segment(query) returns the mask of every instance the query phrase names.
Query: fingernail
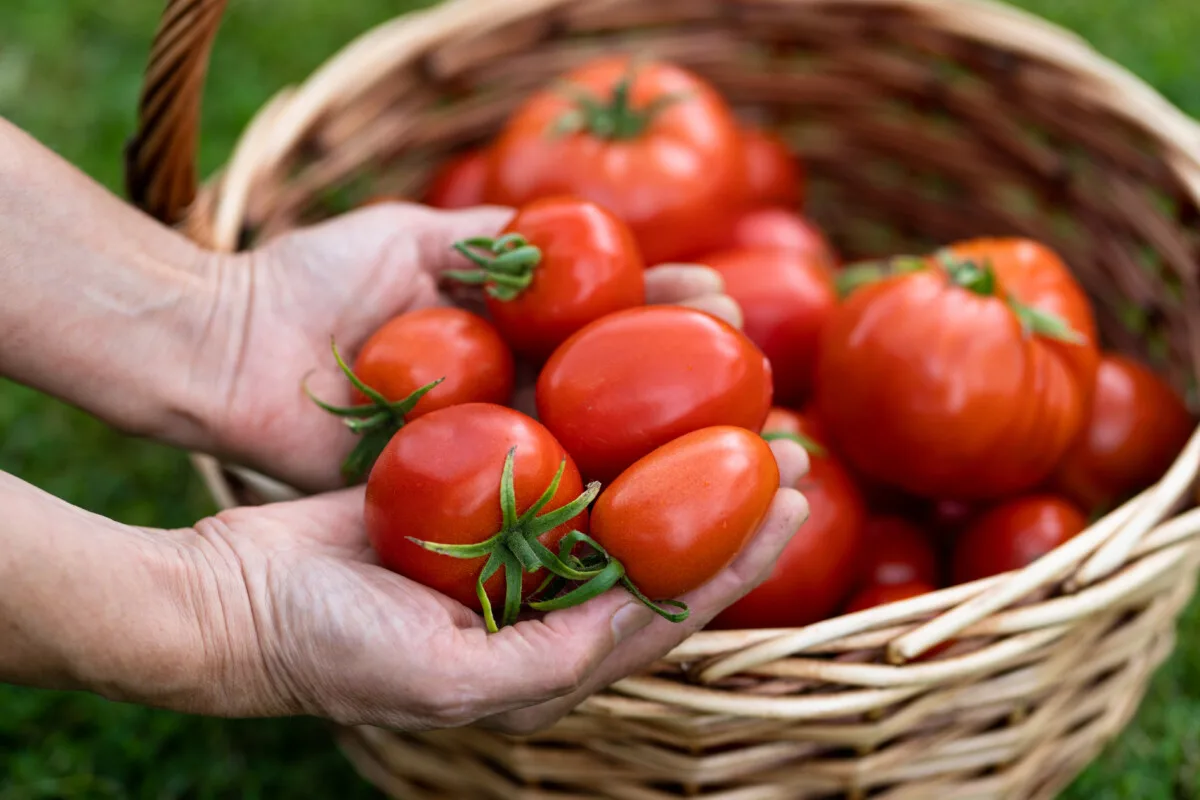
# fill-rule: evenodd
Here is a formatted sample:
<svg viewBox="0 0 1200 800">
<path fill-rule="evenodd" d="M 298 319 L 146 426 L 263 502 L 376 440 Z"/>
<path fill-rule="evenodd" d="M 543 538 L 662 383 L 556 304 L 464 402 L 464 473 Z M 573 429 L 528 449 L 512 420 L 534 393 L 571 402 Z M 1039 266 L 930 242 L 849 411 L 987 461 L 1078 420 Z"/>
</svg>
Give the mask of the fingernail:
<svg viewBox="0 0 1200 800">
<path fill-rule="evenodd" d="M 642 604 L 634 602 L 624 605 L 615 612 L 611 619 L 611 624 L 615 643 L 618 644 L 649 625 L 653 620 L 653 613 Z"/>
</svg>

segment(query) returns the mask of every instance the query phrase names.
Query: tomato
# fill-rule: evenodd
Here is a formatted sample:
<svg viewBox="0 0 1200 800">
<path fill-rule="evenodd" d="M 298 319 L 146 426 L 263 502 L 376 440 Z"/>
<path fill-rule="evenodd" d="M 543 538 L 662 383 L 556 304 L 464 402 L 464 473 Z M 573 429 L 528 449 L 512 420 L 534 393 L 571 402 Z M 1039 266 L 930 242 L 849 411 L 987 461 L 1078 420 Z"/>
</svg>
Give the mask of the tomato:
<svg viewBox="0 0 1200 800">
<path fill-rule="evenodd" d="M 810 451 L 810 471 L 795 485 L 808 499 L 811 514 L 786 547 L 767 580 L 720 614 L 711 625 L 717 628 L 762 628 L 803 626 L 826 618 L 837 610 L 852 590 L 858 578 L 866 513 L 863 497 L 847 470 L 827 449 L 821 449 L 822 455 Z"/>
<path fill-rule="evenodd" d="M 645 282 L 641 257 L 628 226 L 599 205 L 568 196 L 538 199 L 521 208 L 496 239 L 468 239 L 473 245 L 492 249 L 488 257 L 467 250 L 479 268 L 450 276 L 488 285 L 486 297 L 487 310 L 500 333 L 518 354 L 540 363 L 564 340 L 588 323 L 613 312 L 645 304 Z"/>
<path fill-rule="evenodd" d="M 936 585 L 938 578 L 937 553 L 932 541 L 920 528 L 900 517 L 879 515 L 870 517 L 865 526 L 863 556 L 861 563 L 861 577 L 864 583 L 887 586 L 917 582 Z"/>
<path fill-rule="evenodd" d="M 513 480 L 516 513 L 523 514 L 550 487 L 561 465 L 564 473 L 543 513 L 563 507 L 581 495 L 582 485 L 578 470 L 564 449 L 540 423 L 516 411 L 493 404 L 471 403 L 439 409 L 409 423 L 394 436 L 379 457 L 367 480 L 364 519 L 369 540 L 384 567 L 439 591 L 473 609 L 482 609 L 475 590 L 486 556 L 465 559 L 424 549 L 407 538 L 447 545 L 463 545 L 484 542 L 502 529 L 501 481 L 507 454 L 512 450 Z M 582 507 L 579 515 L 536 538 L 552 550 L 569 530 L 587 531 L 588 515 Z M 507 582 L 503 568 L 483 584 L 492 603 L 503 597 Z M 535 589 L 544 577 L 544 570 L 523 573 L 521 584 L 522 597 Z"/>
<path fill-rule="evenodd" d="M 758 205 L 778 205 L 794 207 L 799 206 L 802 200 L 800 167 L 786 143 L 778 134 L 758 128 L 747 127 L 742 129 L 742 141 L 746 184 L 749 202 Z"/>
<path fill-rule="evenodd" d="M 818 355 L 816 407 L 836 449 L 863 475 L 922 497 L 952 500 L 994 499 L 1030 489 L 1047 478 L 1084 424 L 1098 362 L 1094 319 L 1086 296 L 1055 253 L 1029 239 L 974 240 L 953 246 L 942 259 L 919 259 L 916 268 L 861 286 L 833 311 L 822 334 Z"/>
<path fill-rule="evenodd" d="M 743 330 L 764 352 L 772 366 L 775 402 L 787 405 L 798 405 L 807 397 L 811 389 L 820 332 L 838 300 L 830 268 L 826 263 L 792 250 L 759 248 L 727 250 L 711 254 L 700 260 L 724 276 L 726 293 L 738 302 L 744 314 Z"/>
<path fill-rule="evenodd" d="M 1083 430 L 1059 465 L 1053 483 L 1055 490 L 1087 509 L 1109 509 L 1161 478 L 1190 437 L 1195 424 L 1177 393 L 1162 379 L 1137 361 L 1115 354 L 1102 357 L 1097 374 L 1095 391 L 1089 417 Z"/>
<path fill-rule="evenodd" d="M 900 583 L 886 584 L 869 584 L 855 594 L 847 604 L 845 611 L 851 613 L 907 599 L 936 591 L 936 587 L 932 583 L 917 580 Z"/>
<path fill-rule="evenodd" d="M 762 522 L 779 486 L 779 472 L 771 450 L 759 435 L 735 426 L 714 426 L 690 432 L 652 451 L 625 470 L 600 495 L 592 509 L 591 536 L 624 566 L 631 581 L 650 599 L 673 598 L 703 585 L 733 561 Z"/>
<path fill-rule="evenodd" d="M 826 264 L 831 270 L 841 262 L 826 237 L 814 223 L 788 208 L 768 206 L 751 208 L 729 218 L 718 238 L 720 243 L 717 249 L 750 248 L 783 248 L 793 250 L 816 262 Z"/>
<path fill-rule="evenodd" d="M 1021 569 L 1075 536 L 1087 527 L 1087 520 L 1083 512 L 1063 498 L 1046 494 L 1033 494 L 1006 501 L 987 510 L 958 537 L 953 558 L 953 578 L 956 583 L 962 583 L 1013 570 Z"/>
<path fill-rule="evenodd" d="M 670 261 L 704 247 L 705 237 L 720 227 L 724 218 L 743 203 L 745 191 L 740 131 L 727 103 L 711 86 L 692 73 L 669 63 L 645 61 L 633 68 L 627 56 L 597 58 L 564 77 L 570 90 L 557 87 L 534 95 L 515 111 L 492 144 L 485 193 L 488 202 L 516 207 L 545 196 L 570 194 L 601 204 L 629 224 L 649 265 Z M 581 102 L 579 94 L 591 97 Z"/>
<path fill-rule="evenodd" d="M 426 189 L 424 201 L 427 205 L 444 209 L 457 209 L 481 205 L 484 201 L 484 190 L 488 164 L 488 155 L 485 149 L 479 148 L 457 155 L 441 165 L 434 173 Z"/>
<path fill-rule="evenodd" d="M 771 368 L 765 357 L 745 335 L 723 321 L 698 310 L 666 305 L 634 308 L 603 317 L 578 331 L 553 353 L 541 371 L 535 388 L 538 417 L 569 451 L 588 480 L 610 481 L 639 459 L 676 438 L 699 429 L 719 425 L 732 425 L 758 432 L 771 405 Z"/>
</svg>

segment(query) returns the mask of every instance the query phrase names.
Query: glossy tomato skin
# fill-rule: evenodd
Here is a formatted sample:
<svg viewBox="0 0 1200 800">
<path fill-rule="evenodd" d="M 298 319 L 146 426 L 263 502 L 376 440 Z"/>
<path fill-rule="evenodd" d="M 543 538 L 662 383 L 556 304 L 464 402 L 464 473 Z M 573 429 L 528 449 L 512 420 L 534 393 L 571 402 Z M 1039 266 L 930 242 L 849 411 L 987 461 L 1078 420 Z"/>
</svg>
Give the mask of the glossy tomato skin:
<svg viewBox="0 0 1200 800">
<path fill-rule="evenodd" d="M 460 154 L 447 161 L 436 170 L 425 192 L 424 201 L 429 206 L 444 209 L 460 209 L 481 205 L 484 201 L 484 190 L 488 165 L 487 151 L 481 147 Z"/>
<path fill-rule="evenodd" d="M 767 580 L 720 614 L 710 627 L 726 629 L 742 629 L 804 626 L 828 617 L 841 606 L 857 582 L 867 513 L 862 495 L 849 473 L 832 454 L 821 456 L 810 453 L 810 471 L 795 484 L 808 500 L 810 514 L 784 550 Z"/>
<path fill-rule="evenodd" d="M 748 202 L 755 205 L 779 205 L 787 207 L 798 207 L 802 200 L 802 178 L 799 163 L 793 156 L 786 142 L 777 133 L 753 127 L 747 127 L 742 129 L 742 139 Z"/>
<path fill-rule="evenodd" d="M 834 311 L 822 333 L 817 372 L 816 406 L 837 450 L 863 475 L 922 497 L 959 500 L 993 499 L 1030 489 L 1046 479 L 1083 425 L 1098 363 L 1095 326 L 1087 298 L 1061 261 L 1050 250 L 1027 239 L 969 241 L 951 248 L 955 257 L 993 266 L 997 287 L 992 297 L 953 284 L 946 271 L 932 264 L 921 270 L 897 275 L 857 289 Z M 1027 333 L 1005 297 L 1011 295 L 1027 305 L 1058 316 L 1084 338 L 1077 345 Z"/>
<path fill-rule="evenodd" d="M 928 582 L 915 580 L 901 583 L 885 584 L 869 584 L 857 592 L 847 604 L 845 611 L 851 613 L 907 599 L 936 591 L 936 586 Z"/>
<path fill-rule="evenodd" d="M 778 206 L 750 207 L 731 217 L 717 238 L 721 244 L 716 249 L 755 248 L 781 248 L 793 250 L 816 263 L 822 263 L 832 270 L 840 263 L 840 259 L 824 234 L 815 223 L 789 208 Z"/>
<path fill-rule="evenodd" d="M 1101 358 L 1090 413 L 1083 430 L 1059 465 L 1053 481 L 1054 489 L 1086 509 L 1109 509 L 1161 478 L 1190 437 L 1195 423 L 1177 393 L 1161 378 L 1142 364 L 1125 356 L 1110 354 Z"/>
<path fill-rule="evenodd" d="M 732 426 L 713 426 L 688 433 L 656 449 L 629 467 L 601 493 L 593 508 L 590 519 L 592 536 L 613 556 L 622 562 L 632 582 L 651 599 L 673 599 L 706 583 L 734 560 L 762 522 L 779 486 L 779 471 L 770 448 L 758 434 Z"/>
<path fill-rule="evenodd" d="M 864 530 L 864 544 L 861 566 L 861 579 L 865 585 L 891 586 L 916 582 L 927 584 L 937 584 L 939 574 L 937 551 L 931 539 L 916 525 L 901 517 L 888 515 L 873 515 L 867 520 Z"/>
<path fill-rule="evenodd" d="M 1067 500 L 1050 494 L 1032 494 L 1003 502 L 982 513 L 957 539 L 952 565 L 954 582 L 962 583 L 1013 570 L 1021 569 L 1075 536 L 1086 528 L 1087 520 L 1083 512 Z"/>
<path fill-rule="evenodd" d="M 640 458 L 676 438 L 702 428 L 727 424 L 758 432 L 771 404 L 771 367 L 762 353 L 745 335 L 723 321 L 701 311 L 676 306 L 647 306 L 610 314 L 582 328 L 553 353 L 541 371 L 535 388 L 538 417 L 574 457 L 586 479 L 607 483 Z"/>
<path fill-rule="evenodd" d="M 723 275 L 726 293 L 739 303 L 744 315 L 743 331 L 764 352 L 771 364 L 774 383 L 774 402 L 788 406 L 801 404 L 808 396 L 811 390 L 820 333 L 838 301 L 831 270 L 826 263 L 807 257 L 796 251 L 782 248 L 743 248 L 716 252 L 700 260 Z"/>
<path fill-rule="evenodd" d="M 532 283 L 511 301 L 486 296 L 487 307 L 497 328 L 517 353 L 540 363 L 561 343 L 583 326 L 612 312 L 645 305 L 645 283 L 642 259 L 629 228 L 622 221 L 595 203 L 568 197 L 550 197 L 523 206 L 505 228 L 503 233 L 519 233 L 542 251 L 541 262 L 534 270 Z"/>
<path fill-rule="evenodd" d="M 392 401 L 402 400 L 417 389 L 439 378 L 446 379 L 420 399 L 406 418 L 410 420 L 448 406 L 474 402 L 502 404 L 509 402 L 514 389 L 514 362 L 512 354 L 494 327 L 485 319 L 462 309 L 445 307 L 422 309 L 405 313 L 390 320 L 369 337 L 355 359 L 354 371 L 362 381 Z M 369 402 L 356 392 L 355 403 Z"/>
<path fill-rule="evenodd" d="M 659 62 L 643 62 L 638 66 L 631 93 L 632 107 L 639 110 L 667 94 L 683 97 L 657 114 L 639 134 L 627 139 L 605 139 L 587 131 L 558 135 L 553 132 L 564 116 L 577 110 L 570 97 L 556 87 L 533 96 L 511 116 L 492 146 L 485 193 L 489 202 L 518 207 L 540 197 L 569 194 L 599 203 L 625 221 L 633 231 L 648 266 L 674 260 L 704 244 L 706 236 L 717 229 L 732 210 L 742 204 L 745 192 L 739 128 L 725 100 L 709 85 L 683 68 Z M 564 77 L 566 82 L 608 103 L 615 85 L 629 73 L 629 59 L 624 56 L 598 58 Z"/>
<path fill-rule="evenodd" d="M 445 544 L 471 544 L 485 540 L 501 530 L 500 481 L 507 452 L 514 447 L 514 485 L 518 515 L 531 506 L 551 483 L 564 457 L 567 465 L 557 490 L 543 513 L 568 504 L 583 491 L 579 472 L 563 448 L 540 423 L 518 412 L 498 405 L 471 403 L 434 411 L 406 425 L 385 447 L 367 481 L 364 520 L 369 539 L 384 567 L 441 592 L 477 611 L 480 607 L 474 586 L 486 558 L 461 559 L 427 551 L 408 541 L 407 537 Z M 539 538 L 551 550 L 572 529 L 586 532 L 588 520 L 586 512 Z M 493 603 L 504 602 L 503 569 L 485 584 Z M 542 572 L 523 574 L 523 595 L 533 590 L 545 576 Z"/>
</svg>

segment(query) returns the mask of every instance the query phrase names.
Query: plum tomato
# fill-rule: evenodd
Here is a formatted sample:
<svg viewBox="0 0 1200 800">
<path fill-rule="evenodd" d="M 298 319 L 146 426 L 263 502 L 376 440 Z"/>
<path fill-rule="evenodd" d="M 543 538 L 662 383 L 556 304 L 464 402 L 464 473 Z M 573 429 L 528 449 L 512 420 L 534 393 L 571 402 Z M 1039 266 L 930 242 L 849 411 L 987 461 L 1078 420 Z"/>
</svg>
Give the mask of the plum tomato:
<svg viewBox="0 0 1200 800">
<path fill-rule="evenodd" d="M 610 313 L 645 304 L 645 282 L 642 260 L 630 230 L 621 220 L 595 203 L 570 197 L 547 197 L 522 206 L 496 239 L 478 238 L 456 243 L 456 247 L 476 265 L 476 269 L 447 273 L 450 278 L 486 286 L 485 301 L 494 324 L 515 352 L 539 364 L 562 342 L 585 325 Z"/>
<path fill-rule="evenodd" d="M 876 515 L 869 518 L 865 526 L 863 556 L 861 563 L 861 579 L 865 585 L 873 584 L 885 586 L 918 582 L 935 585 L 938 581 L 938 556 L 933 543 L 923 531 L 911 522 L 901 517 L 888 515 Z"/>
<path fill-rule="evenodd" d="M 741 131 L 748 203 L 755 205 L 778 205 L 788 207 L 798 207 L 802 201 L 802 179 L 799 161 L 792 154 L 786 142 L 776 133 L 759 128 L 746 126 Z"/>
<path fill-rule="evenodd" d="M 953 556 L 952 570 L 954 583 L 964 583 L 1004 572 L 1021 569 L 1080 533 L 1087 527 L 1087 519 L 1082 511 L 1064 498 L 1047 494 L 1033 494 L 1005 501 L 984 511 L 957 539 Z"/>
<path fill-rule="evenodd" d="M 900 583 L 884 584 L 868 584 L 858 591 L 848 602 L 845 611 L 851 613 L 907 599 L 936 591 L 936 586 L 926 581 L 913 580 Z"/>
<path fill-rule="evenodd" d="M 535 389 L 538 417 L 571 454 L 586 478 L 607 483 L 639 459 L 676 438 L 702 428 L 727 424 L 758 432 L 771 405 L 771 367 L 761 352 L 742 332 L 714 316 L 688 307 L 643 306 L 611 314 L 580 329 L 554 352 L 541 370 Z"/>
<path fill-rule="evenodd" d="M 429 206 L 445 209 L 457 209 L 478 206 L 484 203 L 484 189 L 488 164 L 487 150 L 481 148 L 476 148 L 457 155 L 444 163 L 435 171 L 425 191 L 424 202 Z"/>
</svg>

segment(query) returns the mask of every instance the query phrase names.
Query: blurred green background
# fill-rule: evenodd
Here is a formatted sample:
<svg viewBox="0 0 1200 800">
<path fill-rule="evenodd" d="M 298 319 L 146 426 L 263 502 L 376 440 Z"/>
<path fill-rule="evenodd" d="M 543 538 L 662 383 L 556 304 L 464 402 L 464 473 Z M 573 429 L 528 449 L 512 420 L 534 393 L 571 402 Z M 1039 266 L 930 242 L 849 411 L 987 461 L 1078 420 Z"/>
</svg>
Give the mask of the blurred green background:
<svg viewBox="0 0 1200 800">
<path fill-rule="evenodd" d="M 43 798 L 135 798 L 379 797 L 342 761 L 322 724 L 311 720 L 217 721 L 114 704 L 84 695 L 43 692 L 0 686 L 0 800 Z M 161 0 L 5 0 L 0 11 L 0 112 L 114 191 L 121 191 L 121 148 L 130 131 L 148 45 L 162 5 Z M 128 523 L 158 526 L 186 526 L 212 509 L 184 454 L 119 435 L 76 410 L 11 383 L 0 381 L 0 467 L 76 504 Z M 213 58 L 204 111 L 201 167 L 206 175 L 224 160 L 243 126 L 258 107 L 285 83 L 298 81 L 351 38 L 373 24 L 424 3 L 407 0 L 232 0 Z M 1067 796 L 1076 800 L 1198 798 L 1200 792 L 1200 606 L 1195 602 L 1183 621 L 1178 651 L 1159 673 L 1134 725 L 1073 786 Z M 1149 81 L 1185 111 L 1200 116 L 1200 9 L 1195 0 L 1021 0 L 1021 5 L 1082 33 L 1100 50 Z"/>
</svg>

